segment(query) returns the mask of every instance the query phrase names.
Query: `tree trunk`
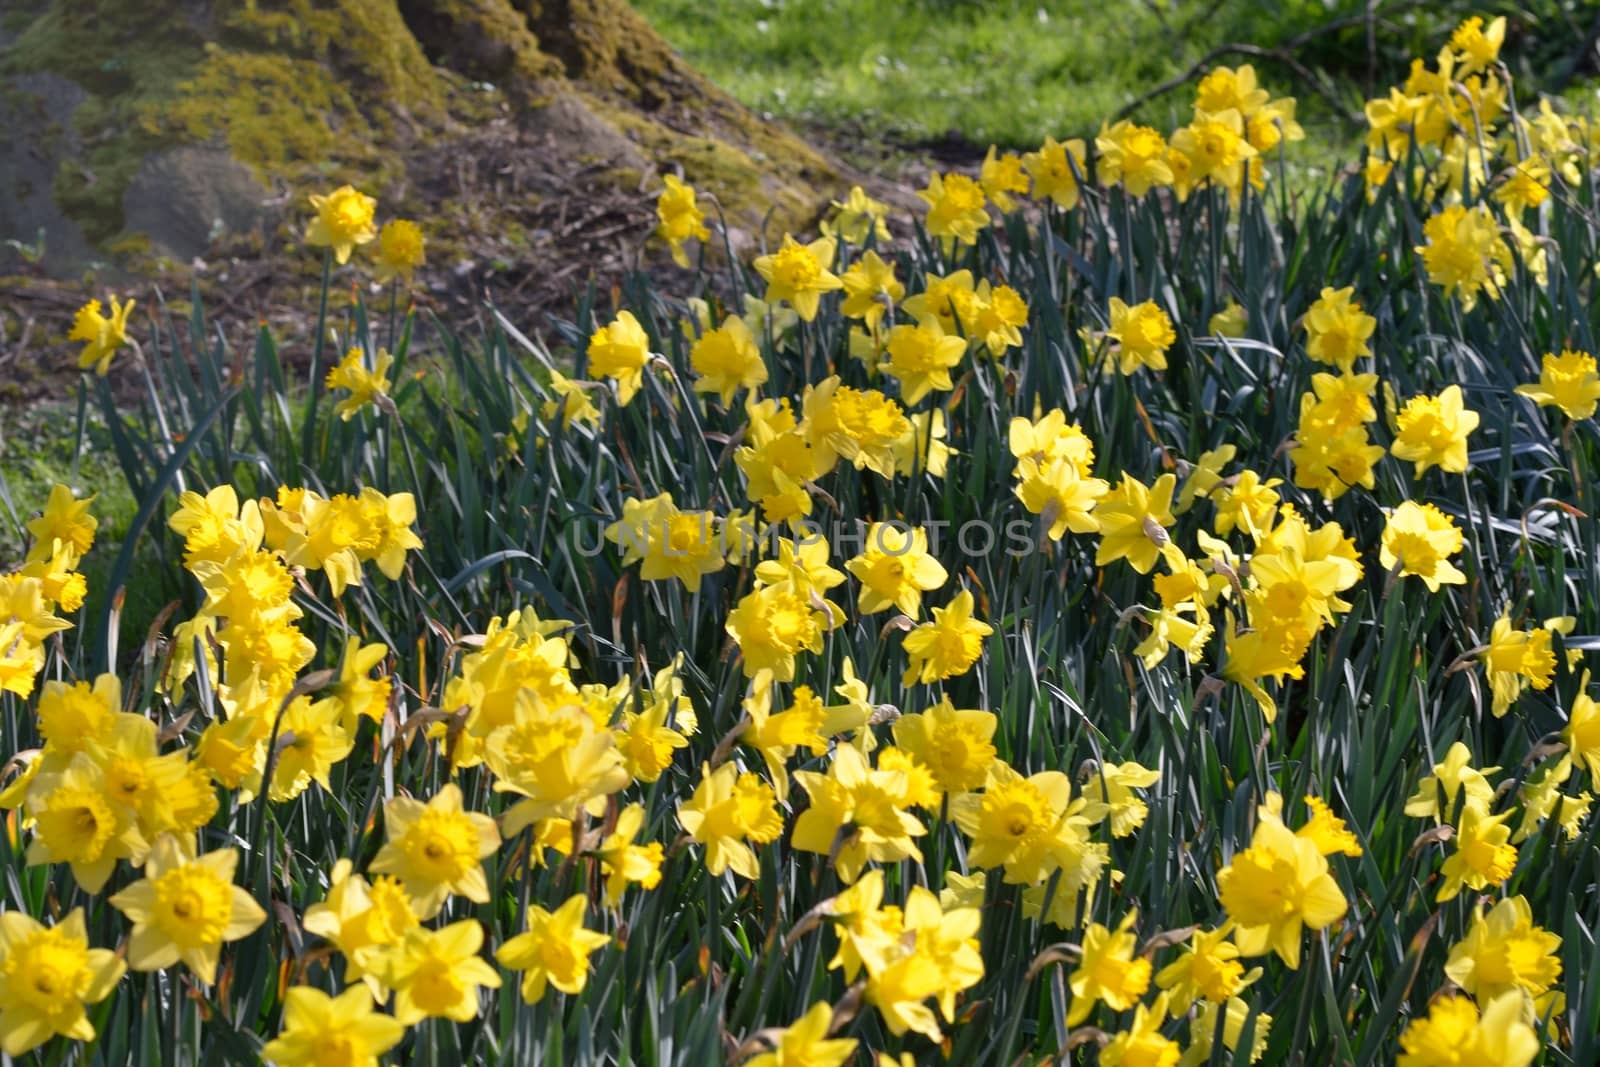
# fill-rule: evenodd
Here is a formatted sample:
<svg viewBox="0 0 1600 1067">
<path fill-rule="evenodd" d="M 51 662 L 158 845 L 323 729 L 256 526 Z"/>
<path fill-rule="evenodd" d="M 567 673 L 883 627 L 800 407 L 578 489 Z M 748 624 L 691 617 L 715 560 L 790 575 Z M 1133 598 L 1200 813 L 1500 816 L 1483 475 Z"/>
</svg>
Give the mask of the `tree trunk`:
<svg viewBox="0 0 1600 1067">
<path fill-rule="evenodd" d="M 386 209 L 419 215 L 440 253 L 495 260 L 534 258 L 551 233 L 582 222 L 577 193 L 646 205 L 662 170 L 676 171 L 715 196 L 737 236 L 752 236 L 773 206 L 777 226 L 803 226 L 833 192 L 837 166 L 787 131 L 760 120 L 690 68 L 623 0 L 177 0 L 151 5 L 118 0 L 36 0 L 0 26 L 0 127 L 17 131 L 22 149 L 0 160 L 0 235 L 28 244 L 43 230 L 45 263 L 60 271 L 76 271 L 89 259 L 150 253 L 184 259 L 213 250 L 220 235 L 257 232 L 269 239 L 294 235 L 307 193 L 346 180 L 384 199 Z M 559 228 L 545 224 L 559 205 Z"/>
</svg>

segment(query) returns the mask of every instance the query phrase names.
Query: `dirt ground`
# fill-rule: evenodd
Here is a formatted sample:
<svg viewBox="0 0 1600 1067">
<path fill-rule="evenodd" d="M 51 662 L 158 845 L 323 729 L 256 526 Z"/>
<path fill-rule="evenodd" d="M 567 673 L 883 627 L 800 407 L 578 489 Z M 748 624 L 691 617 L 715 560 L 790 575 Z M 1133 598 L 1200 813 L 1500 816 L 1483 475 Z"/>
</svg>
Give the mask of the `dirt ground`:
<svg viewBox="0 0 1600 1067">
<path fill-rule="evenodd" d="M 535 180 L 520 163 L 541 147 L 510 126 L 476 131 L 471 141 L 421 156 L 407 169 L 415 178 L 398 203 L 380 203 L 380 219 L 402 214 L 451 233 L 449 245 L 430 244 L 427 263 L 400 299 L 468 334 L 487 325 L 490 305 L 524 328 L 542 331 L 545 315 L 570 318 L 581 291 L 593 283 L 601 299 L 632 270 L 645 269 L 666 292 L 688 292 L 693 276 L 673 266 L 661 242 L 653 240 L 655 185 L 622 190 L 579 167 L 554 175 L 544 161 Z M 0 277 L 0 409 L 66 396 L 77 376 L 76 345 L 65 340 L 75 311 L 87 299 L 112 293 L 139 301 L 134 322 L 148 335 L 153 316 L 187 320 L 192 285 L 197 283 L 210 327 L 235 345 L 248 346 L 261 323 L 270 327 L 291 363 L 307 360 L 317 306 L 321 257 L 297 242 L 310 211 L 286 209 L 275 230 L 225 238 L 192 262 L 149 261 L 128 269 L 108 267 L 74 279 L 52 278 L 35 269 Z M 929 166 L 976 171 L 984 149 L 954 137 L 927 144 L 891 145 L 857 139 L 850 131 L 811 129 L 802 133 L 844 162 L 847 176 L 902 211 L 920 206 L 914 191 L 925 183 Z M 390 294 L 370 283 L 358 259 L 335 273 L 335 287 L 369 286 L 363 296 L 375 315 L 386 311 Z M 113 386 L 131 396 L 136 383 L 113 370 Z"/>
</svg>

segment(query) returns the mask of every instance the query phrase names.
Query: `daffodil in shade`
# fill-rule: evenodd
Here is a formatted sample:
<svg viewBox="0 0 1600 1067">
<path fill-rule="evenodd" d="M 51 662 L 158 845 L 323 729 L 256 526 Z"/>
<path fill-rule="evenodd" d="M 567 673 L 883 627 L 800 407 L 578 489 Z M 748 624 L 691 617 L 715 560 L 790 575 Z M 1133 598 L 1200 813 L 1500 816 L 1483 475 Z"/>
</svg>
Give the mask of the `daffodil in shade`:
<svg viewBox="0 0 1600 1067">
<path fill-rule="evenodd" d="M 1223 308 L 1212 315 L 1208 322 L 1208 333 L 1227 338 L 1242 338 L 1248 335 L 1249 317 L 1247 310 L 1230 297 Z"/>
<path fill-rule="evenodd" d="M 881 244 L 891 239 L 887 223 L 888 205 L 869 196 L 860 185 L 852 187 L 844 201 L 832 201 L 829 216 L 822 221 L 819 227 L 824 236 L 837 237 L 850 244 L 865 245 L 870 234 Z"/>
<path fill-rule="evenodd" d="M 875 251 L 868 251 L 855 261 L 840 278 L 845 295 L 840 308 L 842 315 L 863 320 L 871 330 L 876 330 L 884 315 L 901 301 L 905 294 L 904 285 L 896 278 L 894 263 L 882 260 Z"/>
<path fill-rule="evenodd" d="M 1156 769 L 1146 768 L 1133 760 L 1120 764 L 1105 764 L 1090 772 L 1084 786 L 1084 795 L 1090 800 L 1105 804 L 1108 809 L 1113 837 L 1127 837 L 1142 826 L 1148 813 L 1148 805 L 1133 790 L 1150 788 L 1160 780 L 1161 772 Z"/>
<path fill-rule="evenodd" d="M 265 922 L 266 914 L 246 890 L 232 883 L 238 862 L 238 849 L 224 848 L 190 859 L 172 835 L 158 839 L 144 868 L 145 877 L 112 896 L 109 901 L 133 923 L 126 957 L 131 968 L 141 971 L 159 970 L 182 960 L 203 984 L 214 982 L 221 945 L 248 936 Z"/>
<path fill-rule="evenodd" d="M 395 992 L 394 1014 L 397 1021 L 407 1027 L 425 1018 L 439 1017 L 466 1023 L 479 1015 L 479 988 L 496 989 L 502 985 L 498 972 L 478 954 L 484 939 L 483 927 L 477 919 L 465 919 L 437 929 L 413 928 L 388 961 L 387 980 Z"/>
<path fill-rule="evenodd" d="M 615 732 L 617 749 L 621 753 L 627 773 L 636 781 L 648 783 L 657 781 L 672 762 L 674 752 L 688 746 L 688 739 L 666 724 L 667 716 L 671 708 L 670 701 L 646 700 L 641 710 L 633 711 L 631 703 L 625 706 L 621 722 Z"/>
<path fill-rule="evenodd" d="M 636 845 L 635 840 L 644 826 L 644 807 L 639 804 L 631 804 L 619 811 L 612 830 L 603 836 L 595 853 L 599 860 L 606 887 L 606 905 L 616 907 L 621 901 L 624 891 L 629 884 L 636 884 L 646 890 L 654 889 L 660 883 L 663 849 L 659 841 Z"/>
<path fill-rule="evenodd" d="M 1247 971 L 1239 961 L 1241 954 L 1238 946 L 1229 939 L 1233 928 L 1230 922 L 1212 930 L 1197 929 L 1182 947 L 1180 956 L 1155 974 L 1156 985 L 1169 994 L 1174 1012 L 1185 1012 L 1191 1003 L 1198 1001 L 1221 1005 L 1261 977 L 1262 969 L 1258 967 Z"/>
<path fill-rule="evenodd" d="M 904 642 L 909 661 L 903 683 L 908 686 L 918 682 L 927 683 L 958 676 L 967 672 L 981 656 L 984 639 L 993 634 L 993 627 L 973 617 L 975 602 L 971 592 L 963 588 L 945 607 L 932 609 L 932 621 L 921 624 L 906 635 Z"/>
<path fill-rule="evenodd" d="M 1234 939 L 1244 956 L 1257 956 L 1273 950 L 1291 969 L 1299 967 L 1303 930 L 1321 931 L 1343 917 L 1347 908 L 1346 900 L 1315 841 L 1295 835 L 1275 815 L 1262 811 L 1249 846 L 1234 855 L 1232 862 L 1217 873 L 1218 899 L 1235 925 Z"/>
<path fill-rule="evenodd" d="M 51 928 L 18 911 L 0 912 L 0 1049 L 9 1057 L 19 1057 L 56 1036 L 78 1041 L 93 1041 L 96 1034 L 85 1007 L 100 1002 L 110 994 L 125 971 L 124 962 L 111 950 L 90 948 L 82 908 L 75 908 Z"/>
<path fill-rule="evenodd" d="M 864 547 L 862 553 L 846 563 L 846 569 L 862 583 L 858 607 L 863 614 L 871 614 L 895 608 L 914 619 L 920 612 L 922 592 L 936 590 L 948 580 L 948 572 L 929 552 L 926 532 L 921 528 L 910 529 L 899 523 L 873 523 L 864 533 Z"/>
<path fill-rule="evenodd" d="M 1220 1028 L 1223 1046 L 1229 1053 L 1237 1053 L 1244 1034 L 1245 1026 L 1251 1015 L 1251 1006 L 1238 996 L 1222 1002 L 1203 1000 L 1198 1003 L 1190 1027 L 1191 1044 L 1178 1062 L 1179 1067 L 1195 1067 L 1212 1062 L 1212 1046 Z M 1257 1011 L 1254 1017 L 1252 1044 L 1242 1058 L 1252 1064 L 1260 1060 L 1265 1051 L 1273 1020 L 1271 1015 Z M 1241 1062 L 1237 1056 L 1232 1062 Z"/>
<path fill-rule="evenodd" d="M 750 694 L 742 702 L 748 721 L 739 737 L 741 743 L 755 749 L 761 755 L 780 801 L 788 800 L 789 780 L 786 763 L 802 747 L 816 757 L 826 753 L 829 744 L 821 732 L 828 718 L 828 711 L 821 699 L 809 686 L 801 685 L 794 688 L 790 707 L 776 712 L 772 710 L 773 686 L 768 675 L 757 677 Z"/>
<path fill-rule="evenodd" d="M 1014 195 L 1025 195 L 1029 192 L 1030 181 L 1021 156 L 1014 152 L 999 153 L 995 145 L 990 145 L 980 168 L 979 182 L 985 193 L 1001 213 L 1008 214 L 1016 209 L 1017 205 Z"/>
<path fill-rule="evenodd" d="M 928 186 L 916 194 L 929 205 L 924 224 L 929 235 L 941 239 L 948 245 L 958 242 L 974 245 L 979 230 L 988 226 L 990 221 L 985 209 L 986 197 L 981 185 L 969 176 L 958 173 L 940 174 L 936 172 L 930 175 Z"/>
<path fill-rule="evenodd" d="M 698 207 L 696 190 L 673 175 L 665 175 L 663 179 L 665 187 L 658 197 L 656 205 L 657 224 L 656 235 L 668 243 L 674 262 L 685 269 L 691 265 L 684 244 L 691 239 L 704 241 L 710 238 L 703 211 Z"/>
<path fill-rule="evenodd" d="M 302 924 L 306 931 L 330 941 L 346 958 L 345 980 L 364 980 L 375 996 L 384 999 L 389 995 L 386 981 L 388 957 L 420 923 L 402 883 L 391 876 L 379 876 L 370 883 L 354 871 L 350 860 L 342 858 L 336 862 L 330 876 L 330 886 L 324 899 L 306 909 Z"/>
<path fill-rule="evenodd" d="M 570 429 L 575 422 L 595 427 L 599 426 L 602 420 L 602 413 L 590 398 L 591 391 L 598 387 L 594 384 L 571 379 L 551 368 L 547 387 L 551 396 L 540 406 L 540 417 L 549 422 L 555 420 L 559 414 L 562 429 Z"/>
<path fill-rule="evenodd" d="M 1446 473 L 1464 473 L 1468 466 L 1467 438 L 1479 423 L 1479 414 L 1465 408 L 1460 385 L 1449 385 L 1438 396 L 1419 396 L 1409 399 L 1396 417 L 1396 435 L 1390 451 L 1397 459 L 1415 462 L 1415 477 L 1420 477 L 1430 467 L 1437 466 Z"/>
<path fill-rule="evenodd" d="M 76 312 L 68 340 L 86 342 L 78 357 L 78 368 L 84 370 L 92 368 L 99 377 L 106 375 L 117 350 L 128 343 L 127 320 L 135 304 L 131 299 L 124 304 L 111 296 L 111 316 L 104 315 L 100 300 L 90 300 Z"/>
<path fill-rule="evenodd" d="M 946 334 L 936 318 L 931 317 L 919 324 L 903 323 L 889 330 L 887 341 L 887 359 L 877 369 L 899 380 L 902 399 L 906 405 L 915 405 L 932 391 L 947 392 L 954 387 L 950 372 L 960 364 L 968 346 L 967 340 L 961 336 Z"/>
<path fill-rule="evenodd" d="M 1585 671 L 1580 682 L 1579 689 L 1573 700 L 1568 721 L 1562 732 L 1562 738 L 1570 747 L 1575 757 L 1582 759 L 1587 767 L 1592 779 L 1600 781 L 1600 705 L 1588 693 L 1590 678 L 1589 672 Z"/>
<path fill-rule="evenodd" d="M 1565 794 L 1561 788 L 1572 775 L 1573 758 L 1570 753 L 1556 760 L 1545 763 L 1525 781 L 1518 793 L 1522 809 L 1520 824 L 1511 840 L 1515 845 L 1535 835 L 1546 821 L 1557 823 L 1569 841 L 1578 837 L 1593 805 L 1593 795 L 1586 790 L 1576 795 Z"/>
<path fill-rule="evenodd" d="M 1166 994 L 1160 994 L 1148 1005 L 1141 1003 L 1136 1006 L 1134 1017 L 1127 1029 L 1113 1033 L 1099 1053 L 1097 1062 L 1105 1067 L 1178 1067 L 1181 1061 L 1181 1047 L 1161 1032 L 1169 1009 Z"/>
<path fill-rule="evenodd" d="M 417 269 L 424 264 L 425 256 L 425 240 L 420 228 L 413 220 L 393 219 L 385 224 L 378 234 L 375 261 L 374 280 L 381 284 L 399 280 L 409 282 Z"/>
<path fill-rule="evenodd" d="M 701 778 L 689 800 L 679 803 L 678 821 L 694 840 L 705 847 L 705 865 L 710 874 L 720 876 L 728 869 L 752 881 L 760 875 L 759 861 L 750 843 L 764 844 L 774 840 L 783 832 L 783 819 L 776 807 L 776 797 L 773 788 L 754 774 L 740 773 L 736 764 L 724 763 L 713 771 L 707 764 L 702 767 Z"/>
<path fill-rule="evenodd" d="M 1166 312 L 1152 300 L 1129 306 L 1119 298 L 1112 296 L 1109 307 L 1109 326 L 1104 335 L 1109 341 L 1107 356 L 1115 361 L 1121 374 L 1130 375 L 1142 367 L 1157 370 L 1167 369 L 1166 352 L 1176 340 L 1176 333 Z"/>
<path fill-rule="evenodd" d="M 1352 297 L 1355 288 L 1349 286 L 1339 289 L 1325 287 L 1307 312 L 1302 324 L 1307 332 L 1306 351 L 1311 358 L 1336 367 L 1342 372 L 1350 374 L 1357 358 L 1372 355 L 1368 342 L 1376 328 L 1376 319 L 1366 314 Z"/>
<path fill-rule="evenodd" d="M 1114 1011 L 1126 1011 L 1139 1001 L 1149 986 L 1152 968 L 1149 959 L 1134 956 L 1138 941 L 1131 929 L 1137 917 L 1136 911 L 1129 911 L 1114 931 L 1096 923 L 1090 923 L 1084 932 L 1079 963 L 1067 980 L 1073 997 L 1067 1020 L 1068 1026 L 1076 1026 L 1087 1019 L 1095 1004 L 1102 1000 Z"/>
<path fill-rule="evenodd" d="M 410 797 L 394 797 L 384 805 L 386 842 L 370 865 L 373 872 L 394 874 L 404 883 L 419 917 L 425 920 L 436 915 L 452 892 L 476 903 L 488 903 L 489 891 L 480 861 L 500 847 L 500 836 L 492 817 L 464 810 L 460 788 L 449 782 L 425 804 Z"/>
<path fill-rule="evenodd" d="M 779 251 L 755 258 L 754 267 L 768 285 L 764 298 L 768 303 L 787 301 L 804 322 L 810 322 L 816 318 L 823 294 L 841 289 L 843 284 L 839 277 L 831 272 L 837 245 L 833 238 L 824 237 L 803 246 L 791 235 L 785 234 Z"/>
<path fill-rule="evenodd" d="M 326 195 L 312 194 L 308 199 L 316 213 L 307 230 L 305 239 L 308 245 L 330 248 L 335 260 L 341 265 L 347 262 L 355 247 L 369 243 L 379 235 L 373 221 L 377 200 L 358 191 L 350 185 L 345 185 Z"/>
<path fill-rule="evenodd" d="M 590 338 L 587 349 L 588 371 L 592 376 L 613 379 L 617 384 L 618 399 L 623 406 L 627 406 L 642 386 L 644 369 L 651 356 L 648 334 L 630 311 L 623 310 L 608 324 L 596 330 Z"/>
<path fill-rule="evenodd" d="M 1495 787 L 1489 782 L 1487 775 L 1497 773 L 1500 767 L 1477 769 L 1471 766 L 1472 754 L 1465 744 L 1458 741 L 1451 745 L 1442 761 L 1432 766 L 1431 773 L 1420 781 L 1416 792 L 1405 802 L 1404 813 L 1408 816 L 1433 819 L 1442 822 L 1452 817 L 1460 794 L 1465 791 L 1464 805 L 1486 809 L 1495 796 Z"/>
<path fill-rule="evenodd" d="M 1600 377 L 1595 358 L 1585 351 L 1564 350 L 1558 355 L 1547 353 L 1542 357 L 1541 374 L 1538 383 L 1517 386 L 1516 393 L 1532 400 L 1541 407 L 1556 406 L 1567 418 L 1575 420 L 1592 418 L 1600 401 Z"/>
<path fill-rule="evenodd" d="M 771 1049 L 744 1061 L 744 1067 L 842 1067 L 851 1062 L 858 1044 L 856 1038 L 830 1039 L 828 1035 L 833 1025 L 833 1010 L 827 1002 L 818 1002 L 793 1024 L 772 1034 L 768 1040 Z"/>
<path fill-rule="evenodd" d="M 1033 196 L 1037 199 L 1049 199 L 1062 208 L 1069 211 L 1076 207 L 1080 194 L 1080 178 L 1086 175 L 1085 142 L 1079 138 L 1061 142 L 1047 136 L 1040 149 L 1023 156 L 1022 163 L 1033 184 Z"/>
<path fill-rule="evenodd" d="M 1422 578 L 1430 592 L 1437 592 L 1442 585 L 1466 583 L 1466 576 L 1447 559 L 1460 550 L 1464 543 L 1463 534 L 1450 517 L 1431 504 L 1419 504 L 1409 500 L 1402 503 L 1390 514 L 1383 530 L 1379 558 L 1383 569 Z"/>
<path fill-rule="evenodd" d="M 704 333 L 694 344 L 690 353 L 690 363 L 698 376 L 694 384 L 694 391 L 717 394 L 725 408 L 732 408 L 734 394 L 742 389 L 755 390 L 768 380 L 768 372 L 755 337 L 741 318 L 729 315 L 717 329 Z"/>
<path fill-rule="evenodd" d="M 366 363 L 364 349 L 358 346 L 349 349 L 339 363 L 329 370 L 325 382 L 328 391 L 345 390 L 349 395 L 341 399 L 334 409 L 342 421 L 348 421 L 366 406 L 378 406 L 378 397 L 387 397 L 390 385 L 387 375 L 394 358 L 385 350 L 380 349 L 374 358 L 370 370 Z"/>
<path fill-rule="evenodd" d="M 355 636 L 346 641 L 340 660 L 337 679 L 326 698 L 336 703 L 340 714 L 340 722 L 348 735 L 354 737 L 362 718 L 380 723 L 388 709 L 392 688 L 392 681 L 388 676 L 372 677 L 371 672 L 380 667 L 390 654 L 389 647 L 379 642 L 364 644 Z"/>
<path fill-rule="evenodd" d="M 506 968 L 523 973 L 520 989 L 523 999 L 531 1005 L 543 1000 L 549 985 L 570 996 L 581 992 L 587 981 L 590 955 L 610 942 L 610 936 L 584 927 L 587 898 L 577 893 L 552 912 L 536 905 L 529 907 L 526 931 L 507 940 L 495 953 L 497 961 Z"/>
<path fill-rule="evenodd" d="M 296 986 L 289 989 L 284 998 L 284 1029 L 261 1049 L 262 1059 L 276 1067 L 378 1067 L 381 1057 L 403 1039 L 406 1027 L 394 1018 L 375 1010 L 372 994 L 366 987 L 357 985 L 334 997 L 314 987 Z"/>
<path fill-rule="evenodd" d="M 282 803 L 297 796 L 314 782 L 331 793 L 332 787 L 329 777 L 332 767 L 346 758 L 353 748 L 353 740 L 341 724 L 341 706 L 330 698 L 313 702 L 309 696 L 301 696 L 292 701 L 282 714 L 277 737 L 277 757 L 268 791 L 269 800 Z"/>
<path fill-rule="evenodd" d="M 1124 472 L 1121 481 L 1098 501 L 1093 515 L 1101 537 L 1096 556 L 1096 566 L 1102 567 L 1123 558 L 1139 573 L 1146 574 L 1153 569 L 1168 538 L 1165 530 L 1176 522 L 1170 506 L 1176 486 L 1175 474 L 1163 474 L 1149 487 Z"/>
<path fill-rule="evenodd" d="M 1480 1009 L 1468 996 L 1444 995 L 1433 1001 L 1425 1017 L 1412 1019 L 1401 1035 L 1396 1067 L 1529 1067 L 1542 1048 L 1536 1031 L 1524 1019 L 1524 997 L 1513 991 L 1487 1001 L 1480 1016 Z"/>
</svg>

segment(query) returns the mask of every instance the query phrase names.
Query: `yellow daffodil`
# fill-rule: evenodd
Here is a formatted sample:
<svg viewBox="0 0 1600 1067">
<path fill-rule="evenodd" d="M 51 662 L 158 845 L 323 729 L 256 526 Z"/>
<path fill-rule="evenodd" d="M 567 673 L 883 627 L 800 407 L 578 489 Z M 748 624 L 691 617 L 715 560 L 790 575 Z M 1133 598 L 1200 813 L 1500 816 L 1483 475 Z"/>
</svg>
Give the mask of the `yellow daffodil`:
<svg viewBox="0 0 1600 1067">
<path fill-rule="evenodd" d="M 373 221 L 377 200 L 358 191 L 350 185 L 345 185 L 326 195 L 313 194 L 308 198 L 316 214 L 307 229 L 305 239 L 308 245 L 330 248 L 336 262 L 342 265 L 347 262 L 355 247 L 369 243 L 378 235 Z"/>
<path fill-rule="evenodd" d="M 396 281 L 410 282 L 414 273 L 425 262 L 424 237 L 421 229 L 415 222 L 405 219 L 393 219 L 385 224 L 379 231 L 375 256 L 376 264 L 374 280 L 381 284 Z"/>
<path fill-rule="evenodd" d="M 335 997 L 309 986 L 290 987 L 284 998 L 284 1029 L 261 1049 L 262 1058 L 276 1067 L 322 1067 L 334 1063 L 360 1067 L 372 1067 L 405 1036 L 405 1025 L 375 1009 L 371 993 L 365 986 L 352 987 Z"/>
<path fill-rule="evenodd" d="M 420 918 L 434 917 L 452 893 L 481 904 L 489 900 L 487 883 L 480 861 L 498 848 L 501 838 L 491 817 L 463 809 L 461 792 L 454 783 L 447 783 L 426 803 L 407 797 L 395 797 L 384 804 L 386 842 L 369 867 L 375 873 L 393 873 L 404 883 Z"/>
<path fill-rule="evenodd" d="M 233 848 L 221 849 L 190 859 L 171 835 L 158 839 L 144 869 L 145 877 L 112 896 L 109 901 L 133 923 L 128 949 L 128 963 L 135 971 L 159 970 L 182 960 L 203 984 L 214 982 L 221 944 L 248 936 L 266 921 L 266 914 L 247 891 L 233 883 L 239 852 Z"/>
<path fill-rule="evenodd" d="M 816 318 L 822 294 L 843 288 L 843 282 L 830 269 L 835 258 L 836 242 L 831 238 L 824 237 L 807 245 L 800 244 L 791 235 L 785 234 L 782 245 L 777 252 L 758 257 L 754 262 L 755 269 L 768 284 L 764 298 L 768 303 L 787 301 L 804 322 L 810 322 Z"/>
<path fill-rule="evenodd" d="M 543 999 L 548 985 L 570 996 L 581 992 L 587 981 L 590 955 L 610 942 L 610 936 L 584 928 L 583 924 L 587 900 L 581 893 L 569 898 L 552 913 L 534 904 L 529 908 L 526 931 L 507 940 L 496 952 L 496 960 L 505 968 L 523 972 L 520 990 L 525 1003 L 534 1004 Z"/>
<path fill-rule="evenodd" d="M 114 297 L 110 297 L 111 313 L 109 317 L 102 313 L 100 300 L 90 300 L 76 312 L 68 340 L 86 342 L 78 357 L 78 368 L 84 370 L 93 369 L 98 376 L 105 377 L 116 351 L 128 342 L 127 321 L 135 302 L 131 300 L 123 304 Z"/>
</svg>

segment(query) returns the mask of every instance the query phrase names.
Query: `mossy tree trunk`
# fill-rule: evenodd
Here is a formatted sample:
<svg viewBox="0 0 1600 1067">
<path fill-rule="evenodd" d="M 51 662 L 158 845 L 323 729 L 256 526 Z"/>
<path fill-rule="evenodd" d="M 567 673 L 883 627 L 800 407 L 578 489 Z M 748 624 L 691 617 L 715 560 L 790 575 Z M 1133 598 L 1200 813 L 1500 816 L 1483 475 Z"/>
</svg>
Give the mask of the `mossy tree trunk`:
<svg viewBox="0 0 1600 1067">
<path fill-rule="evenodd" d="M 348 179 L 377 192 L 426 190 L 442 152 L 458 163 L 505 150 L 497 165 L 525 169 L 537 191 L 540 173 L 638 189 L 649 187 L 649 172 L 671 168 L 715 194 L 734 225 L 753 230 L 771 206 L 781 223 L 799 224 L 823 203 L 838 173 L 833 163 L 788 132 L 760 120 L 693 71 L 624 0 L 179 0 L 144 6 L 120 0 L 38 0 L 0 27 L 0 124 L 18 130 L 29 164 L 0 165 L 0 236 L 32 237 L 35 224 L 51 232 L 53 251 L 154 249 L 181 256 L 197 254 L 217 228 L 256 225 L 270 212 L 255 188 L 298 194 L 310 185 Z M 509 127 L 524 139 L 506 150 L 502 135 L 489 146 L 486 131 Z"/>
</svg>

